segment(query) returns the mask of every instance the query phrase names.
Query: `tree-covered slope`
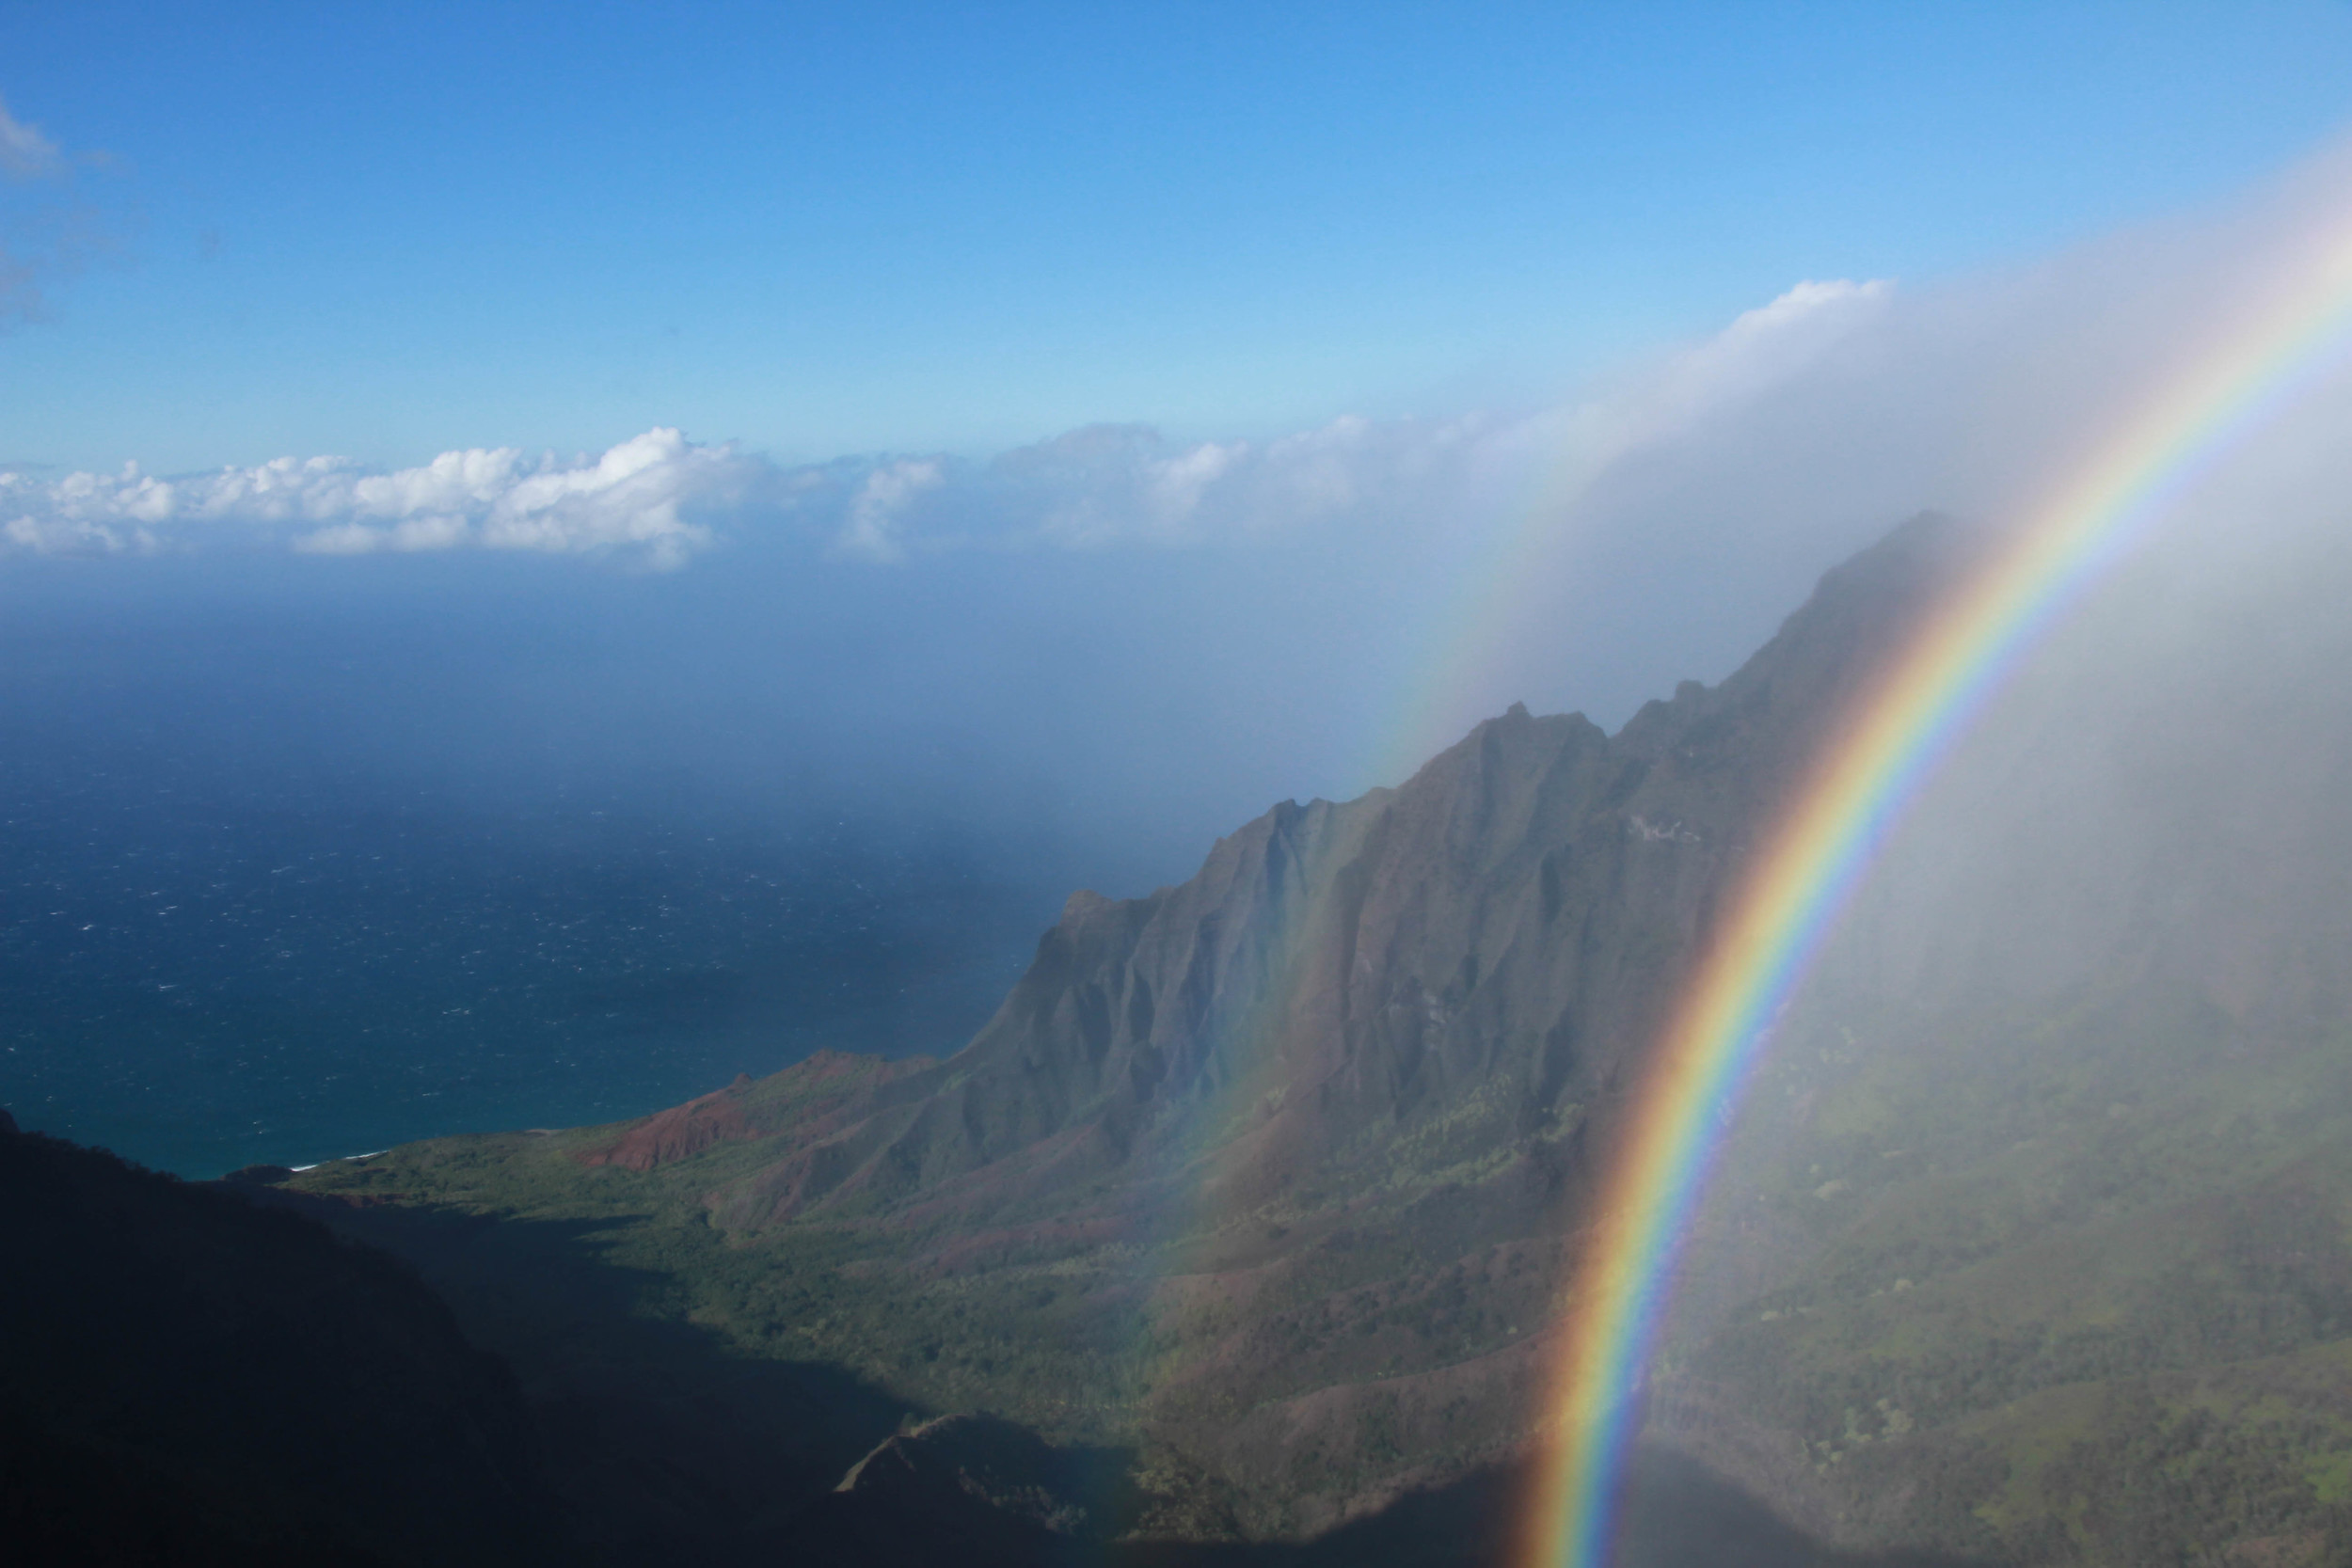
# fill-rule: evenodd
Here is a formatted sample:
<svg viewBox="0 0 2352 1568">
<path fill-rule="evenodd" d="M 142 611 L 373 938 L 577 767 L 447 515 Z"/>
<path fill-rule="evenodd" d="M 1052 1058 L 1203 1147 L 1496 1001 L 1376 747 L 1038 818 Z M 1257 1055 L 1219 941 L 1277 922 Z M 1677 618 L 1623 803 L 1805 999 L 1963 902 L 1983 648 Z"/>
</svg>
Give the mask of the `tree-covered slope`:
<svg viewBox="0 0 2352 1568">
<path fill-rule="evenodd" d="M 994 1409 L 1061 1437 L 1137 1444 L 1176 1530 L 1311 1531 L 1515 1451 L 1573 1230 L 1631 1073 L 1722 888 L 1849 694 L 1939 586 L 1966 536 L 1928 518 L 1834 575 L 1767 650 L 1720 689 L 1689 685 L 1611 737 L 1578 717 L 1492 720 L 1401 786 L 1342 804 L 1283 805 L 1216 846 L 1193 881 L 1125 903 L 1077 895 L 997 1015 L 967 1049 L 943 1063 L 826 1057 L 625 1128 L 428 1144 L 307 1174 L 295 1184 L 319 1195 L 438 1203 L 553 1223 L 612 1220 L 612 1256 L 673 1282 L 675 1307 L 754 1352 L 836 1365 L 928 1409 Z"/>
<path fill-rule="evenodd" d="M 456 1213 L 563 1231 L 639 1283 L 635 1310 L 693 1326 L 745 1363 L 825 1368 L 912 1410 L 998 1412 L 1056 1439 L 1131 1451 L 1132 1540 L 1310 1536 L 1508 1468 L 1524 1450 L 1581 1226 L 1647 1047 L 1736 878 L 1843 710 L 1979 544 L 1965 530 L 1922 518 L 1831 575 L 1771 643 L 1718 689 L 1689 685 L 1611 736 L 1575 717 L 1491 720 L 1394 791 L 1278 809 L 1217 845 L 1191 882 L 1122 903 L 1077 895 L 989 1026 L 946 1061 L 832 1055 L 628 1125 L 438 1142 L 307 1172 L 294 1187 L 348 1204 L 355 1226 Z M 1847 1548 L 1918 1547 L 2024 1562 L 2334 1561 L 2352 1449 L 2342 1402 L 2352 1287 L 2344 1230 L 2352 1119 L 2352 716 L 2312 682 L 2352 650 L 2326 613 L 2270 615 L 2204 588 L 2193 612 L 2080 618 L 1954 760 L 1894 843 L 1768 1052 L 1690 1249 L 1651 1397 L 1650 1433 Z"/>
</svg>

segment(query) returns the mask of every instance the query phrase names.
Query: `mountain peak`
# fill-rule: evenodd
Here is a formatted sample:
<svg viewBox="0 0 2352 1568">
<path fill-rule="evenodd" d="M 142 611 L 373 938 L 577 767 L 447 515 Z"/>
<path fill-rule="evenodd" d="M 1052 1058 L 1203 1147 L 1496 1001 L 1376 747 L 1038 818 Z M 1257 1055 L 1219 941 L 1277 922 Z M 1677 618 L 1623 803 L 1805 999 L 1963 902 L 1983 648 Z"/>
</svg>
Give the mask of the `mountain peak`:
<svg viewBox="0 0 2352 1568">
<path fill-rule="evenodd" d="M 1760 652 L 1718 689 L 1688 681 L 1610 736 L 1579 715 L 1534 716 L 1521 702 L 1480 724 L 1401 785 L 1344 802 L 1283 802 L 1216 845 L 1193 879 L 1129 901 L 1077 890 L 994 1017 L 956 1057 L 830 1103 L 831 1132 L 796 1145 L 786 1166 L 732 1182 L 711 1200 L 724 1225 L 755 1227 L 821 1211 L 884 1212 L 919 1201 L 1000 1223 L 1040 1223 L 1096 1183 L 1208 1161 L 1226 1205 L 1320 1170 L 1348 1184 L 1389 1171 L 1416 1127 L 1450 1129 L 1406 1163 L 1434 1172 L 1476 1146 L 1498 1170 L 1520 1162 L 1544 1192 L 1581 1180 L 1558 1164 L 1563 1137 L 1612 1094 L 1652 1031 L 1724 884 L 1846 703 L 1977 536 L 1925 513 L 1829 575 Z M 587 1160 L 642 1169 L 756 1133 L 738 1086 L 649 1119 Z"/>
</svg>

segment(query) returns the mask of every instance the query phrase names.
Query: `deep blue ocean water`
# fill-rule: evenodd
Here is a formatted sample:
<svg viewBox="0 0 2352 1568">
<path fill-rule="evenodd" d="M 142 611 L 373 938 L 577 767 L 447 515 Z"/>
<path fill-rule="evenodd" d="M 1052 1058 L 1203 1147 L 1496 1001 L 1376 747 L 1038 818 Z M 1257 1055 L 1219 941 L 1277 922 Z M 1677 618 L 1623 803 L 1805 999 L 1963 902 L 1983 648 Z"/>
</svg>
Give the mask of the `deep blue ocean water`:
<svg viewBox="0 0 2352 1568">
<path fill-rule="evenodd" d="M 203 1178 L 255 1162 L 302 1164 L 446 1132 L 599 1122 L 643 1114 L 828 1046 L 896 1053 L 952 1052 L 985 1020 L 1051 921 L 1061 892 L 987 870 L 949 837 L 844 822 L 752 833 L 588 799 L 489 810 L 434 798 L 347 800 L 314 779 L 226 793 L 152 770 L 47 772 L 18 758 L 0 812 L 0 1099 L 24 1126 L 109 1148 L 149 1165 Z"/>
</svg>

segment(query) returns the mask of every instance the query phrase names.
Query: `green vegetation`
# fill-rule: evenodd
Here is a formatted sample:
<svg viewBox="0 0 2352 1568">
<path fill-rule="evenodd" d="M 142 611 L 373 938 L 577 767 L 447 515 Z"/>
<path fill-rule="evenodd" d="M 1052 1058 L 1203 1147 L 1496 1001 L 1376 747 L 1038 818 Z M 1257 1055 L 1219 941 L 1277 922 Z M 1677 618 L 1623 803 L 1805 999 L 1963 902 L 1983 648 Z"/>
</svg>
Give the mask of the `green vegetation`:
<svg viewBox="0 0 2352 1568">
<path fill-rule="evenodd" d="M 1851 1545 L 1901 1544 L 2025 1563 L 2332 1563 L 2352 1550 L 2352 1040 L 2249 1042 L 2197 1007 L 2120 984 L 2028 1015 L 1967 1018 L 1812 1005 L 1759 1078 L 1692 1252 L 1701 1265 L 1661 1362 L 1656 1431 L 1705 1456 L 1725 1423 L 1789 1434 L 1804 1457 L 1783 1499 L 1813 1497 Z M 953 1202 L 861 1199 L 771 1223 L 726 1223 L 806 1121 L 833 1117 L 861 1082 L 790 1073 L 732 1092 L 754 1133 L 637 1169 L 584 1163 L 629 1127 L 437 1140 L 305 1172 L 294 1188 L 351 1204 L 351 1225 L 418 1212 L 548 1227 L 628 1289 L 628 1313 L 692 1329 L 738 1362 L 831 1367 L 908 1411 L 994 1410 L 1062 1441 L 1140 1445 L 1138 1476 L 1180 1477 L 1159 1515 L 1224 1518 L 1223 1483 L 1200 1465 L 1215 1433 L 1275 1492 L 1377 1487 L 1400 1467 L 1455 1474 L 1502 1452 L 1523 1383 L 1502 1391 L 1457 1373 L 1502 1359 L 1549 1322 L 1565 1247 L 1548 1211 L 1525 1197 L 1532 1173 L 1582 1124 L 1580 1106 L 1526 1130 L 1506 1085 L 1490 1079 L 1422 1117 L 1367 1128 L 1253 1209 L 1168 1218 L 1204 1167 L 1173 1166 L 1154 1186 L 1111 1172 L 994 1208 L 984 1226 Z M 1335 1390 L 1352 1390 L 1344 1420 L 1295 1424 Z M 480 1318 L 501 1285 L 479 1279 L 451 1289 Z M 1250 1447 L 1261 1412 L 1287 1423 L 1275 1448 Z"/>
<path fill-rule="evenodd" d="M 1344 804 L 1284 805 L 1218 843 L 1194 880 L 1128 903 L 1075 898 L 989 1027 L 946 1064 L 830 1057 L 621 1128 L 430 1142 L 308 1173 L 294 1184 L 412 1256 L 529 1381 L 634 1351 L 546 1280 L 701 1347 L 715 1386 L 783 1367 L 857 1416 L 992 1411 L 1069 1442 L 1133 1449 L 1151 1516 L 1258 1536 L 1316 1535 L 1421 1484 L 1453 1482 L 1524 1452 L 1578 1231 L 1705 921 L 1812 756 L 1829 711 L 1929 601 L 1952 537 L 1925 518 L 1837 572 L 1754 661 L 1715 690 L 1689 685 L 1615 734 L 1518 710 L 1482 726 L 1400 788 Z M 2351 737 L 2271 727 L 2217 751 L 2250 709 L 2227 691 L 2195 708 L 2131 716 L 2113 756 L 2047 767 L 2078 739 L 2078 716 L 2049 694 L 1959 783 L 1983 799 L 1898 843 L 1767 1053 L 1696 1223 L 1650 1385 L 1649 1433 L 1846 1548 L 1933 1548 L 1979 1560 L 2130 1567 L 2172 1561 L 2283 1568 L 2352 1560 L 2352 1006 L 2341 979 L 2352 932 L 2341 866 L 2312 847 L 2352 843 Z M 470 1234 L 539 1239 L 467 1249 Z"/>
<path fill-rule="evenodd" d="M 1688 1315 L 1673 1356 L 1688 1422 L 1725 1409 L 1801 1437 L 1820 1485 L 1857 1538 L 1886 1531 L 1894 1497 L 1906 1540 L 2028 1563 L 2334 1563 L 2352 1554 L 2352 1039 L 2257 1045 L 2215 1028 L 2151 1036 L 2119 1026 L 2120 997 L 2030 1025 L 1994 1020 L 1906 1039 L 1903 1019 L 1871 1020 L 1879 1050 L 1849 1044 L 1860 1028 L 1801 1021 L 1756 1093 L 1757 1108 L 1717 1191 L 1708 1235 L 1782 1276 L 1759 1294 Z"/>
</svg>

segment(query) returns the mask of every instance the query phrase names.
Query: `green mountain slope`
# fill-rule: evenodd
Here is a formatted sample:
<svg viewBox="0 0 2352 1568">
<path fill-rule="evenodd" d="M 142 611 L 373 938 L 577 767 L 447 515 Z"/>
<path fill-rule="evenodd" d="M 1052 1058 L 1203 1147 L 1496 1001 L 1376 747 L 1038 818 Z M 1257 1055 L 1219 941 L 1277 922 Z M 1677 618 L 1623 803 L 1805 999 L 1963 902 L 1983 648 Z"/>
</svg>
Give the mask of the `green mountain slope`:
<svg viewBox="0 0 2352 1568">
<path fill-rule="evenodd" d="M 829 1056 L 623 1127 L 433 1142 L 305 1173 L 296 1189 L 343 1202 L 563 1229 L 637 1283 L 634 1310 L 694 1326 L 745 1363 L 829 1369 L 914 1410 L 997 1412 L 1051 1437 L 1130 1450 L 1134 1539 L 1308 1536 L 1512 1464 L 1524 1448 L 1579 1224 L 1639 1061 L 1727 888 L 1849 699 L 1978 543 L 1963 530 L 1923 518 L 1832 575 L 1772 643 L 1718 689 L 1689 685 L 1611 736 L 1577 718 L 1492 720 L 1395 791 L 1276 810 L 1218 845 L 1192 882 L 1120 904 L 1079 894 L 991 1024 L 947 1061 Z M 2209 594 L 2206 622 L 2080 622 L 1924 801 L 1787 1019 L 1710 1191 L 1652 1393 L 1650 1433 L 1847 1548 L 1921 1547 L 2020 1561 L 2328 1561 L 2342 1550 L 2341 1338 L 2352 1325 L 2343 1221 L 2352 909 L 2352 715 L 2277 694 L 2334 645 L 2237 631 L 2245 605 Z"/>
</svg>

